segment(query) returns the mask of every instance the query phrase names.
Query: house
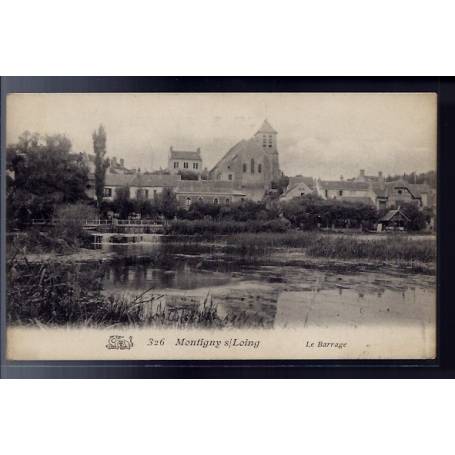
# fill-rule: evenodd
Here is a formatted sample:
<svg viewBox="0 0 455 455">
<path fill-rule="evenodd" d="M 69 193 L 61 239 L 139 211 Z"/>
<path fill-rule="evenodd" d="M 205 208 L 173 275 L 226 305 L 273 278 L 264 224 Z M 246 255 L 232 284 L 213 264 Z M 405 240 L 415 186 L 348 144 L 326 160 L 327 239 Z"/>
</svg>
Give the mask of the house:
<svg viewBox="0 0 455 455">
<path fill-rule="evenodd" d="M 284 201 L 289 201 L 296 197 L 302 197 L 314 193 L 316 184 L 312 177 L 305 177 L 301 175 L 289 178 L 289 183 L 285 191 L 282 195 L 280 199 Z"/>
<path fill-rule="evenodd" d="M 184 151 L 174 150 L 171 145 L 169 152 L 168 161 L 168 169 L 172 174 L 176 174 L 180 171 L 191 171 L 195 173 L 200 174 L 203 169 L 202 164 L 201 151 L 198 147 L 196 151 Z"/>
<path fill-rule="evenodd" d="M 146 174 L 136 173 L 129 183 L 130 193 L 130 197 L 133 199 L 155 199 L 165 190 L 171 189 L 174 190 L 178 185 L 182 178 L 178 175 L 154 174 Z"/>
<path fill-rule="evenodd" d="M 189 207 L 195 202 L 201 202 L 219 205 L 229 205 L 233 203 L 239 202 L 246 198 L 246 194 L 235 188 L 233 182 L 202 180 L 180 180 L 175 190 L 175 192 L 179 205 L 183 207 Z"/>
<path fill-rule="evenodd" d="M 368 182 L 348 180 L 331 181 L 318 179 L 316 182 L 316 193 L 322 198 L 326 200 L 337 200 L 361 203 L 369 205 L 375 205 L 376 194 L 373 191 L 371 186 Z"/>
<path fill-rule="evenodd" d="M 250 199 L 255 200 L 261 200 L 267 192 L 272 186 L 272 182 L 278 181 L 282 174 L 279 168 L 279 157 L 277 145 L 277 132 L 266 119 L 257 131 L 252 138 L 242 140 L 229 149 L 226 153 L 216 164 L 209 173 L 209 179 L 217 181 L 225 181 L 230 182 Z"/>
<path fill-rule="evenodd" d="M 105 177 L 104 194 L 104 200 L 111 201 L 115 198 L 117 191 L 122 188 L 129 188 L 130 199 L 155 199 L 164 189 L 175 188 L 180 180 L 180 176 L 175 175 L 147 174 L 135 173 L 137 174 L 118 174 L 107 172 Z M 96 198 L 93 187 L 91 197 Z"/>
<path fill-rule="evenodd" d="M 411 203 L 416 205 L 421 208 L 430 207 L 434 207 L 434 191 L 426 183 L 420 184 L 412 184 L 402 179 L 389 182 L 385 181 L 381 172 L 376 176 L 365 174 L 365 170 L 362 169 L 357 177 L 345 180 L 341 177 L 336 181 L 330 181 L 316 180 L 316 193 L 324 199 L 336 199 L 344 201 L 359 202 L 373 205 L 378 209 L 394 208 L 407 203 Z"/>
<path fill-rule="evenodd" d="M 175 193 L 177 200 L 182 207 L 188 207 L 193 203 L 197 201 L 201 201 L 214 204 L 227 205 L 243 200 L 247 195 L 235 188 L 232 182 L 197 180 L 182 180 L 180 175 L 172 174 L 147 174 L 137 173 L 133 175 L 106 173 L 104 192 L 104 200 L 109 201 L 113 201 L 118 191 L 123 188 L 128 188 L 130 199 L 155 200 L 164 190 L 171 190 Z M 94 188 L 91 197 L 96 198 Z"/>
<path fill-rule="evenodd" d="M 405 230 L 407 225 L 410 221 L 407 215 L 399 208 L 398 209 L 390 210 L 379 220 L 377 227 L 377 231 L 380 232 L 383 230 Z"/>
</svg>

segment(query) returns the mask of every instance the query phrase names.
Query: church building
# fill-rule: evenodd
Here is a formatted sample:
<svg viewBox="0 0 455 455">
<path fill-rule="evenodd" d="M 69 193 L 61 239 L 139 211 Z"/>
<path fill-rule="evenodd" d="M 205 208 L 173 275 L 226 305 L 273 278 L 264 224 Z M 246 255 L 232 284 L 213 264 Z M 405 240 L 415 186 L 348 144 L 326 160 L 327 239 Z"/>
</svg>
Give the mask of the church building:
<svg viewBox="0 0 455 455">
<path fill-rule="evenodd" d="M 250 199 L 258 201 L 262 199 L 265 193 L 271 188 L 272 182 L 277 182 L 282 174 L 279 168 L 279 158 L 277 146 L 277 132 L 266 119 L 262 125 L 252 138 L 240 141 L 229 150 L 218 162 L 209 173 L 209 179 L 217 181 L 229 181 Z"/>
</svg>

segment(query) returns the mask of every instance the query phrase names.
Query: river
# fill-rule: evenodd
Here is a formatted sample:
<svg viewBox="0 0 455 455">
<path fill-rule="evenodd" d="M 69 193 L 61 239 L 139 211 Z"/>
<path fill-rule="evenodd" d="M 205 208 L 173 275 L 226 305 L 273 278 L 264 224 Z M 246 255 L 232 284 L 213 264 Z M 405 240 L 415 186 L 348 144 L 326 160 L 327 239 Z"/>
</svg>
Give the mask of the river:
<svg viewBox="0 0 455 455">
<path fill-rule="evenodd" d="M 177 300 L 182 304 L 198 304 L 209 296 L 217 306 L 218 315 L 222 318 L 229 315 L 245 325 L 268 328 L 277 327 L 320 327 L 328 328 L 338 325 L 353 327 L 372 325 L 385 325 L 413 326 L 434 330 L 436 313 L 435 276 L 403 272 L 391 267 L 370 267 L 330 261 L 307 262 L 301 250 L 275 249 L 266 254 L 252 257 L 233 253 L 226 254 L 219 245 L 201 244 L 143 244 L 126 245 L 103 245 L 103 249 L 116 254 L 116 260 L 105 265 L 102 279 L 103 293 L 137 295 L 147 290 L 161 296 L 169 304 Z"/>
</svg>

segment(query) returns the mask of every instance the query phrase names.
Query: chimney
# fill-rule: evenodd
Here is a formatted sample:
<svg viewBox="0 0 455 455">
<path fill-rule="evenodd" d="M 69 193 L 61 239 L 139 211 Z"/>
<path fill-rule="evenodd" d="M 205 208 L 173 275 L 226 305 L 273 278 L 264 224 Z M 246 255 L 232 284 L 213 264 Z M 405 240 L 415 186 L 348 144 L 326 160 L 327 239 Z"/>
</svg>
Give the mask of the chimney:
<svg viewBox="0 0 455 455">
<path fill-rule="evenodd" d="M 122 157 L 120 160 L 120 164 L 123 168 L 124 166 L 124 160 Z"/>
<path fill-rule="evenodd" d="M 344 179 L 343 175 L 340 175 L 340 181 L 343 181 Z"/>
<path fill-rule="evenodd" d="M 378 177 L 381 178 L 382 178 L 383 174 L 382 171 L 379 171 L 378 173 Z"/>
<path fill-rule="evenodd" d="M 360 169 L 360 177 L 365 177 L 365 170 L 364 169 Z"/>
</svg>

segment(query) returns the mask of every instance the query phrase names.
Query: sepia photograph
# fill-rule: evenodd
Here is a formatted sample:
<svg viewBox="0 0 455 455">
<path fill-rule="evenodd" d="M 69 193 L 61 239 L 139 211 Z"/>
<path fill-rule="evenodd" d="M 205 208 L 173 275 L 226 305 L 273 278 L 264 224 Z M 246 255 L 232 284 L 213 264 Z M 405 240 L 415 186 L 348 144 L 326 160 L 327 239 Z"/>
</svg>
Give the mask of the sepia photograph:
<svg viewBox="0 0 455 455">
<path fill-rule="evenodd" d="M 434 359 L 436 355 L 437 101 L 436 93 L 237 93 L 9 93 L 6 100 L 6 271 L 7 359 L 12 360 L 149 360 L 348 359 Z"/>
</svg>

